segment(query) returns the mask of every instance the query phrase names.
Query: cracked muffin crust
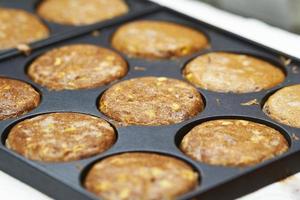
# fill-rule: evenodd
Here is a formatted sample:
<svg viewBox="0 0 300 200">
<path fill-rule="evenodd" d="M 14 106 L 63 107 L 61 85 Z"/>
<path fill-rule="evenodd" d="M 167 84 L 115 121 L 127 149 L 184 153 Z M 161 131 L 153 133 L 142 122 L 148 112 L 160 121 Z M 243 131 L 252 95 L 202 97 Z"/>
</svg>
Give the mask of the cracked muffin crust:
<svg viewBox="0 0 300 200">
<path fill-rule="evenodd" d="M 268 99 L 264 105 L 263 110 L 269 117 L 276 121 L 293 127 L 300 128 L 300 85 L 298 84 L 299 85 L 294 85 L 285 87 L 279 90 L 269 97 Z"/>
<path fill-rule="evenodd" d="M 198 161 L 213 165 L 218 165 L 236 167 L 241 167 L 250 166 L 272 158 L 283 153 L 288 150 L 288 143 L 282 134 L 278 131 L 265 125 L 245 120 L 229 119 L 223 119 L 219 120 L 213 120 L 202 123 L 196 126 L 183 137 L 179 148 L 188 156 Z"/>
<path fill-rule="evenodd" d="M 201 96 L 195 88 L 189 84 L 179 80 L 163 77 L 144 77 L 140 78 L 135 78 L 118 83 L 114 85 L 106 91 L 104 93 L 101 97 L 99 104 L 99 110 L 112 119 L 125 125 L 165 125 L 177 123 L 188 119 L 196 115 L 204 109 L 204 103 Z"/>
<path fill-rule="evenodd" d="M 107 84 L 126 75 L 128 69 L 126 61 L 116 53 L 108 49 L 88 44 L 78 44 L 74 45 L 69 45 L 54 49 L 42 55 L 32 62 L 28 69 L 28 74 L 31 79 L 39 84 L 46 87 L 51 90 L 71 90 L 93 88 Z"/>
<path fill-rule="evenodd" d="M 277 67 L 267 62 L 257 58 L 246 55 L 221 52 L 214 52 L 198 56 L 187 64 L 183 70 L 183 74 L 186 79 L 198 87 L 209 90 L 219 92 L 245 93 L 261 91 L 262 90 L 271 88 L 283 82 L 285 78 L 284 73 Z"/>
<path fill-rule="evenodd" d="M 109 123 L 99 118 L 85 114 L 64 112 L 66 113 L 57 113 L 43 114 L 20 122 L 11 129 L 6 140 L 6 146 L 10 149 L 27 158 L 33 160 L 47 162 L 64 162 L 77 160 L 89 157 L 103 152 L 109 148 L 115 143 L 116 137 L 116 133 Z"/>
<path fill-rule="evenodd" d="M 27 44 L 39 40 L 47 38 L 49 35 L 49 31 L 47 27 L 35 16 L 30 13 L 20 9 L 15 9 L 0 7 L 0 50 L 18 47 L 16 46 L 23 44 Z"/>
<path fill-rule="evenodd" d="M 0 78 L 0 120 L 2 120 L 19 116 L 28 112 L 35 108 L 39 105 L 40 101 L 40 94 L 30 85 L 24 82 L 17 80 L 1 77 Z"/>
<path fill-rule="evenodd" d="M 84 185 L 89 191 L 106 200 L 114 199 L 127 200 L 168 200 L 175 199 L 176 197 L 192 190 L 198 185 L 198 174 L 186 163 L 178 159 L 168 156 L 161 155 L 153 153 L 137 153 L 124 153 L 106 158 L 96 163 L 89 171 L 84 181 Z"/>
<path fill-rule="evenodd" d="M 81 26 L 79 25 L 87 25 L 99 22 L 113 18 L 124 14 L 128 12 L 128 7 L 124 1 L 125 0 L 43 0 L 38 6 L 37 13 L 42 17 L 50 21 L 61 24 Z"/>
<path fill-rule="evenodd" d="M 113 36 L 112 41 L 113 47 L 122 52 L 130 56 L 138 57 L 151 58 L 164 58 L 179 57 L 187 55 L 208 47 L 208 40 L 204 34 L 199 31 L 193 29 L 185 26 L 169 22 L 165 22 L 150 20 L 143 20 L 128 23 L 120 27 Z"/>
</svg>

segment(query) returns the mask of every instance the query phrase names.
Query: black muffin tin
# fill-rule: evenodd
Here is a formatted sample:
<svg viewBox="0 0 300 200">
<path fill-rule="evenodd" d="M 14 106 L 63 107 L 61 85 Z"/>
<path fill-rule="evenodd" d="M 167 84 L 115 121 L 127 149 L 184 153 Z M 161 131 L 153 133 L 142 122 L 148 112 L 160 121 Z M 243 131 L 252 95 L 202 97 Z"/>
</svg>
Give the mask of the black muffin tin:
<svg viewBox="0 0 300 200">
<path fill-rule="evenodd" d="M 34 110 L 17 118 L 0 121 L 0 129 L 2 140 L 0 147 L 0 169 L 56 199 L 97 199 L 94 195 L 89 192 L 81 185 L 86 173 L 92 164 L 108 156 L 125 152 L 139 151 L 146 152 L 154 152 L 176 157 L 192 165 L 201 177 L 200 185 L 194 190 L 178 198 L 181 199 L 232 199 L 246 194 L 266 185 L 299 171 L 300 167 L 300 130 L 276 122 L 272 120 L 262 112 L 262 106 L 267 97 L 280 88 L 300 82 L 300 61 L 296 59 L 245 39 L 238 36 L 189 17 L 164 7 L 154 6 L 149 9 L 146 7 L 138 14 L 120 18 L 84 31 L 78 28 L 70 35 L 66 34 L 58 35 L 54 41 L 50 38 L 28 56 L 19 53 L 13 56 L 8 56 L 0 60 L 0 75 L 28 82 L 36 88 L 42 96 L 41 104 Z M 122 23 L 140 19 L 152 19 L 162 21 L 170 21 L 192 27 L 205 33 L 209 38 L 211 47 L 182 58 L 172 59 L 149 60 L 138 58 L 131 58 L 121 54 L 127 61 L 129 66 L 129 72 L 121 81 L 136 77 L 147 76 L 164 76 L 184 80 L 181 71 L 187 62 L 198 55 L 216 51 L 225 51 L 252 55 L 273 63 L 286 73 L 286 78 L 284 82 L 271 89 L 247 94 L 241 94 L 219 93 L 198 89 L 206 101 L 204 111 L 191 119 L 174 125 L 160 126 L 120 126 L 109 119 L 98 110 L 97 105 L 99 98 L 104 91 L 109 88 L 112 84 L 92 89 L 69 91 L 50 91 L 33 82 L 26 74 L 26 70 L 29 64 L 40 55 L 54 48 L 70 44 L 86 43 L 93 44 L 113 49 L 110 43 L 111 36 Z M 118 134 L 117 142 L 107 151 L 89 158 L 78 161 L 54 164 L 31 161 L 6 148 L 4 143 L 10 129 L 13 125 L 27 118 L 50 112 L 80 112 L 100 117 L 105 119 L 113 124 Z M 272 159 L 251 167 L 240 168 L 213 166 L 195 161 L 186 156 L 179 150 L 178 145 L 185 134 L 194 126 L 204 121 L 224 118 L 245 119 L 264 124 L 279 130 L 289 142 L 290 148 L 286 153 Z M 260 105 L 240 105 L 255 98 Z M 100 31 L 99 35 L 92 34 L 95 30 Z"/>
</svg>

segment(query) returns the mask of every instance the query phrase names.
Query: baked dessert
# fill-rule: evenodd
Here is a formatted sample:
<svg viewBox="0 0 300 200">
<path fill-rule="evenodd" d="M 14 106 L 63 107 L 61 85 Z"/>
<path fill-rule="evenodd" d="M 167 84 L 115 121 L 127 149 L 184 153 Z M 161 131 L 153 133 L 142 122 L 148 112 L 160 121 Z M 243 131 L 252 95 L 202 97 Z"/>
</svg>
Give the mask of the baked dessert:
<svg viewBox="0 0 300 200">
<path fill-rule="evenodd" d="M 17 80 L 1 77 L 0 78 L 0 120 L 2 120 L 10 118 L 17 117 L 30 111 L 38 106 L 40 102 L 40 94 L 30 85 L 24 82 Z"/>
<path fill-rule="evenodd" d="M 65 112 L 63 113 L 55 113 L 43 114 L 20 122 L 11 129 L 6 140 L 6 145 L 8 148 L 25 157 L 32 160 L 47 162 L 64 162 L 77 160 L 89 157 L 100 153 L 108 149 L 115 143 L 116 137 L 116 133 L 109 123 L 99 118 L 93 116 L 77 113 Z"/>
<path fill-rule="evenodd" d="M 61 24 L 78 26 L 83 25 L 87 25 L 106 20 L 122 15 L 128 12 L 128 7 L 124 0 L 44 0 L 39 3 L 37 9 L 37 13 L 42 17 L 49 21 Z"/>
<path fill-rule="evenodd" d="M 213 120 L 202 123 L 196 126 L 183 137 L 179 148 L 188 156 L 198 161 L 209 164 L 236 167 L 241 167 L 250 166 L 272 158 L 281 154 L 288 150 L 288 142 L 280 132 L 268 126 L 250 121 L 234 119 L 222 119 L 218 120 Z"/>
<path fill-rule="evenodd" d="M 165 58 L 178 57 L 185 56 L 208 47 L 208 40 L 206 36 L 201 32 L 185 26 L 169 22 L 156 21 L 152 20 L 142 20 L 128 23 L 120 27 L 113 36 L 112 41 L 113 47 L 122 52 L 130 56 L 136 57 L 151 58 Z"/>
<path fill-rule="evenodd" d="M 172 157 L 151 153 L 125 153 L 112 156 L 98 162 L 90 169 L 84 181 L 84 185 L 89 191 L 106 200 L 112 199 L 133 200 L 150 200 L 175 199 L 176 197 L 192 190 L 198 185 L 198 175 L 189 165 L 182 161 Z"/>
<path fill-rule="evenodd" d="M 101 97 L 99 104 L 99 110 L 112 119 L 125 125 L 167 125 L 181 122 L 190 118 L 196 115 L 204 109 L 204 103 L 201 96 L 194 87 L 182 81 L 170 78 L 162 77 L 142 77 L 140 78 L 135 78 L 118 83 L 114 85 L 106 91 L 104 93 Z"/>
<path fill-rule="evenodd" d="M 50 51 L 42 55 L 32 62 L 28 69 L 28 74 L 31 79 L 41 85 L 46 87 L 51 90 L 72 90 L 98 87 L 118 79 L 126 75 L 128 69 L 126 61 L 116 53 L 111 50 L 88 44 L 77 44 L 75 45 L 70 45 L 57 48 Z"/>
<path fill-rule="evenodd" d="M 263 110 L 268 116 L 276 121 L 293 127 L 300 128 L 300 86 L 298 83 L 297 85 L 293 85 L 285 87 L 279 90 L 273 94 L 269 97 L 264 105 Z"/>
<path fill-rule="evenodd" d="M 186 79 L 195 85 L 201 88 L 213 91 L 220 92 L 244 93 L 257 92 L 262 90 L 271 88 L 283 82 L 285 78 L 285 74 L 276 66 L 263 60 L 247 55 L 230 53 L 220 52 L 215 52 L 206 54 L 197 57 L 188 63 L 183 70 L 183 74 Z"/>
<path fill-rule="evenodd" d="M 47 27 L 35 16 L 30 13 L 20 9 L 15 9 L 0 7 L 0 50 L 17 47 L 18 45 L 31 43 L 32 42 L 47 38 L 49 35 L 49 31 Z"/>
</svg>

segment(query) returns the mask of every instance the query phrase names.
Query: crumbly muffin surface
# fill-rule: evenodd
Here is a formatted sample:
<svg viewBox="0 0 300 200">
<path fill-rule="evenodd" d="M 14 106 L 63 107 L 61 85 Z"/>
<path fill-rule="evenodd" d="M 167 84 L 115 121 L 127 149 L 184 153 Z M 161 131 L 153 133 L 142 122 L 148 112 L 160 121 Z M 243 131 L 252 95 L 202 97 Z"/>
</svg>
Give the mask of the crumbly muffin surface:
<svg viewBox="0 0 300 200">
<path fill-rule="evenodd" d="M 260 59 L 249 56 L 230 53 L 218 52 L 201 55 L 197 57 L 187 64 L 183 70 L 183 74 L 186 79 L 195 85 L 201 88 L 213 91 L 220 92 L 245 93 L 261 91 L 262 90 L 271 88 L 283 82 L 285 78 L 284 73 L 277 67 L 267 62 Z"/>
<path fill-rule="evenodd" d="M 49 31 L 47 27 L 35 16 L 25 11 L 19 9 L 15 9 L 0 7 L 0 50 L 10 48 L 14 48 L 21 44 L 26 44 L 43 39 L 47 38 L 49 35 Z"/>
<path fill-rule="evenodd" d="M 300 128 L 300 85 L 298 84 L 299 85 L 294 85 L 285 87 L 276 92 L 268 98 L 263 108 L 263 111 L 270 117 L 275 120 L 279 122 L 293 127 Z"/>
<path fill-rule="evenodd" d="M 220 120 L 214 120 L 205 122 L 198 125 L 185 135 L 180 145 L 180 149 L 188 156 L 198 161 L 213 165 L 241 167 L 253 165 L 281 154 L 288 150 L 288 143 L 282 134 L 276 130 L 265 125 L 245 120 L 227 119 Z"/>
<path fill-rule="evenodd" d="M 89 157 L 102 152 L 106 150 L 112 146 L 116 139 L 116 135 L 114 129 L 105 121 L 99 118 L 85 114 L 75 113 L 69 113 L 56 113 L 44 114 L 22 121 L 17 124 L 10 130 L 6 143 L 7 147 L 29 159 L 38 161 L 49 162 L 64 162 L 77 160 Z"/>
<path fill-rule="evenodd" d="M 72 90 L 98 87 L 118 79 L 126 75 L 128 69 L 126 61 L 116 53 L 108 49 L 88 44 L 78 44 L 74 45 L 70 45 L 51 50 L 42 55 L 32 62 L 28 69 L 28 74 L 31 79 L 51 90 Z"/>
<path fill-rule="evenodd" d="M 60 24 L 73 25 L 79 26 L 80 25 L 87 25 L 106 20 L 128 13 L 128 7 L 124 1 L 125 0 L 43 0 L 38 6 L 37 11 L 39 15 L 47 20 Z"/>
<path fill-rule="evenodd" d="M 143 77 L 141 78 L 136 78 L 120 82 L 114 85 L 110 88 L 101 96 L 99 108 L 104 114 L 118 122 L 122 123 L 125 125 L 129 124 L 136 125 L 165 125 L 177 123 L 188 119 L 196 115 L 204 109 L 204 103 L 201 96 L 195 88 L 187 83 L 179 80 L 163 77 Z"/>
<path fill-rule="evenodd" d="M 19 116 L 28 112 L 37 107 L 40 102 L 40 94 L 30 85 L 24 82 L 12 79 L 11 79 L 0 77 L 0 120 L 2 120 Z"/>
<path fill-rule="evenodd" d="M 194 189 L 198 184 L 198 175 L 189 165 L 182 161 L 171 157 L 150 153 L 125 153 L 123 154 L 115 155 L 98 162 L 92 167 L 84 181 L 84 185 L 89 191 L 106 200 L 118 199 L 121 200 L 168 200 L 175 199 L 176 197 Z"/>
<path fill-rule="evenodd" d="M 117 30 L 112 39 L 112 45 L 118 50 L 130 56 L 138 57 L 151 58 L 164 58 L 179 57 L 187 55 L 208 47 L 208 40 L 204 34 L 194 29 L 177 24 L 169 22 L 163 22 L 147 20 L 144 20 L 128 23 L 122 26 Z"/>
</svg>

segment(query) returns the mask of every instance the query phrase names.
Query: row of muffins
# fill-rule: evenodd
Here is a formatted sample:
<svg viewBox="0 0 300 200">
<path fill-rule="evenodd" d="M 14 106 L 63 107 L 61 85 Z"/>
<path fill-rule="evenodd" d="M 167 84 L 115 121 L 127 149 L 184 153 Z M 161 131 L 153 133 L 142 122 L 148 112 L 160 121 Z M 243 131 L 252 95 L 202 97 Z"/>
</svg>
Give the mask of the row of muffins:
<svg viewBox="0 0 300 200">
<path fill-rule="evenodd" d="M 152 153 L 134 152 L 136 153 L 124 153 L 113 155 L 96 162 L 88 171 L 83 180 L 83 185 L 90 191 L 102 198 L 107 199 L 173 199 L 182 194 L 193 190 L 199 185 L 200 175 L 189 164 L 171 156 Z M 116 141 L 116 132 L 110 124 L 97 117 L 79 113 L 65 113 L 52 113 L 40 115 L 19 122 L 9 132 L 5 143 L 8 148 L 25 157 L 35 161 L 55 163 L 60 162 L 67 162 L 86 158 L 103 152 L 110 148 Z M 179 147 L 182 152 L 194 160 L 213 165 L 220 165 L 229 167 L 241 167 L 250 166 L 272 158 L 283 153 L 288 150 L 288 142 L 279 131 L 264 125 L 250 121 L 234 119 L 223 119 L 205 122 L 195 127 L 185 135 Z M 132 187 L 136 184 L 141 187 Z"/>
<path fill-rule="evenodd" d="M 148 152 L 137 152 L 133 153 L 124 153 L 113 155 L 96 162 L 87 172 L 82 184 L 90 191 L 100 197 L 106 199 L 173 199 L 180 195 L 193 190 L 199 185 L 200 175 L 189 164 L 171 156 Z M 15 152 L 27 158 L 35 161 L 55 163 L 60 162 L 66 162 L 83 159 L 103 152 L 110 148 L 116 141 L 116 133 L 111 125 L 105 121 L 97 117 L 79 113 L 66 113 L 52 113 L 40 115 L 21 121 L 12 128 L 8 134 L 5 145 Z M 230 167 L 240 167 L 251 166 L 279 155 L 288 150 L 288 142 L 280 132 L 265 125 L 250 121 L 235 119 L 221 119 L 208 121 L 197 125 L 184 136 L 179 147 L 183 153 L 194 160 L 212 165 L 218 165 Z M 141 187 L 132 187 L 136 184 Z"/>
<path fill-rule="evenodd" d="M 29 68 L 29 76 L 34 80 L 40 84 L 54 90 L 67 89 L 77 89 L 97 87 L 122 77 L 127 73 L 127 67 L 126 62 L 117 54 L 109 50 L 95 46 L 81 45 L 74 45 L 55 49 L 38 58 Z M 268 89 L 284 81 L 284 73 L 277 67 L 260 59 L 249 56 L 217 52 L 219 53 L 211 53 L 198 57 L 189 63 L 183 71 L 184 77 L 195 85 L 205 89 L 221 92 L 245 93 L 259 91 L 264 89 Z M 166 58 L 179 57 L 191 54 L 208 47 L 209 42 L 206 36 L 201 32 L 188 27 L 169 22 L 163 22 L 148 20 L 142 20 L 125 24 L 118 29 L 114 34 L 111 41 L 113 47 L 119 51 L 129 56 L 158 59 L 156 58 Z M 100 73 L 104 73 L 102 81 L 97 75 Z M 77 66 L 73 64 L 73 62 L 77 62 Z M 230 84 L 235 81 L 237 84 Z"/>
<path fill-rule="evenodd" d="M 168 125 L 182 122 L 191 118 L 203 111 L 204 107 L 204 101 L 200 93 L 191 85 L 183 81 L 165 77 L 143 77 L 139 78 L 135 78 L 120 82 L 115 84 L 103 93 L 98 103 L 99 110 L 107 116 L 117 122 L 124 125 Z M 0 120 L 17 117 L 30 111 L 38 106 L 41 98 L 40 93 L 35 90 L 32 86 L 24 82 L 17 80 L 1 77 L 0 80 L 1 87 L 0 88 Z M 263 107 L 263 112 L 274 120 L 278 122 L 292 127 L 299 128 L 300 98 L 299 92 L 300 90 L 300 85 L 292 85 L 283 88 L 277 91 L 268 98 Z"/>
<path fill-rule="evenodd" d="M 75 0 L 41 0 L 37 6 L 36 11 L 39 16 L 48 21 L 65 25 L 75 25 L 73 26 L 87 25 L 113 18 L 127 13 L 129 9 L 125 1 L 121 0 Z M 21 44 L 26 44 L 47 38 L 50 34 L 50 32 L 45 24 L 36 16 L 24 10 L 18 9 L 0 7 L 0 50 L 10 48 L 14 48 Z"/>
<path fill-rule="evenodd" d="M 175 158 L 162 155 L 147 153 L 127 153 L 109 157 L 96 163 L 88 173 L 84 181 L 84 185 L 88 190 L 105 199 L 172 199 L 179 195 L 192 190 L 199 184 L 199 175 L 187 164 Z M 77 113 L 51 113 L 37 116 L 20 122 L 11 129 L 6 141 L 6 146 L 29 159 L 47 162 L 64 162 L 85 158 L 103 152 L 112 146 L 116 140 L 116 132 L 110 124 L 99 118 Z M 143 77 L 120 82 L 114 85 L 103 94 L 99 102 L 99 109 L 112 119 L 131 125 L 154 125 L 173 124 L 189 119 L 203 110 L 204 106 L 203 100 L 196 88 L 185 82 L 164 77 Z M 288 150 L 288 143 L 281 133 L 274 129 L 264 125 L 245 120 L 231 119 L 220 119 L 202 123 L 190 130 L 181 141 L 180 148 L 186 155 L 198 161 L 214 165 L 233 166 L 249 166 L 271 158 Z M 89 88 L 97 87 L 122 77 L 126 74 L 127 70 L 121 57 L 110 51 L 103 49 L 89 50 L 79 47 L 75 51 L 70 51 L 67 46 L 53 51 L 58 51 L 51 56 L 44 54 L 32 63 L 28 70 L 28 74 L 36 82 L 53 90 Z M 188 64 L 183 72 L 186 79 L 195 85 L 212 91 L 241 93 L 258 91 L 270 88 L 283 81 L 285 75 L 276 67 L 266 62 L 249 56 L 223 53 L 213 53 L 195 59 Z M 178 27 L 174 29 L 158 26 L 155 31 L 150 28 L 154 25 L 142 22 L 141 29 L 146 31 L 135 30 L 135 27 L 127 29 L 119 36 L 130 40 L 115 40 L 115 48 L 129 55 L 150 58 L 162 58 L 175 57 L 189 54 L 196 51 L 192 45 L 198 40 L 193 40 L 186 43 L 184 37 L 193 38 L 190 34 L 179 34 Z M 1 89 L 1 100 L 6 118 L 18 116 L 38 105 L 40 96 L 31 86 L 19 81 L 2 78 L 3 83 Z M 265 110 L 269 113 L 277 108 L 282 107 L 281 94 L 290 97 L 290 93 L 294 94 L 295 88 L 280 94 L 278 98 L 273 98 L 272 103 L 275 107 L 268 106 Z M 291 106 L 297 105 L 297 103 L 290 103 L 298 100 L 296 95 L 284 103 Z M 231 88 L 230 81 L 238 83 L 246 80 L 245 84 L 236 84 L 240 87 Z M 63 56 L 62 48 L 66 48 L 67 56 Z M 9 113 L 14 109 L 18 110 L 13 114 Z M 147 37 L 156 38 L 148 41 Z M 92 68 L 86 67 L 88 62 Z M 170 36 L 167 30 L 172 30 Z M 83 75 L 90 72 L 89 76 Z M 117 32 L 115 37 L 121 34 Z"/>
<path fill-rule="evenodd" d="M 113 126 L 104 120 L 98 117 L 80 113 L 72 112 L 59 112 L 38 115 L 19 122 L 10 129 L 5 143 L 8 148 L 32 160 L 47 162 L 66 162 L 83 159 L 103 152 L 110 148 L 117 140 L 116 132 Z M 182 139 L 179 146 L 182 151 L 190 157 L 201 162 L 213 165 L 230 166 L 237 167 L 250 166 L 280 154 L 286 151 L 288 147 L 288 142 L 280 132 L 275 129 L 262 124 L 247 120 L 237 119 L 217 119 L 203 122 L 191 129 Z"/>
<path fill-rule="evenodd" d="M 93 88 L 98 87 L 124 77 L 128 70 L 127 62 L 118 54 L 108 49 L 88 44 L 78 44 L 76 45 L 70 45 L 51 50 L 34 60 L 28 68 L 28 74 L 34 81 L 51 90 L 78 89 Z M 283 82 L 285 78 L 284 72 L 278 67 L 263 60 L 246 55 L 234 53 L 218 52 L 211 52 L 197 57 L 192 60 L 184 67 L 183 72 L 184 78 L 196 86 L 208 90 L 218 92 L 247 93 L 260 91 L 265 89 L 269 89 Z M 162 50 L 156 49 L 157 53 Z M 135 24 L 142 22 L 133 22 Z"/>
</svg>

